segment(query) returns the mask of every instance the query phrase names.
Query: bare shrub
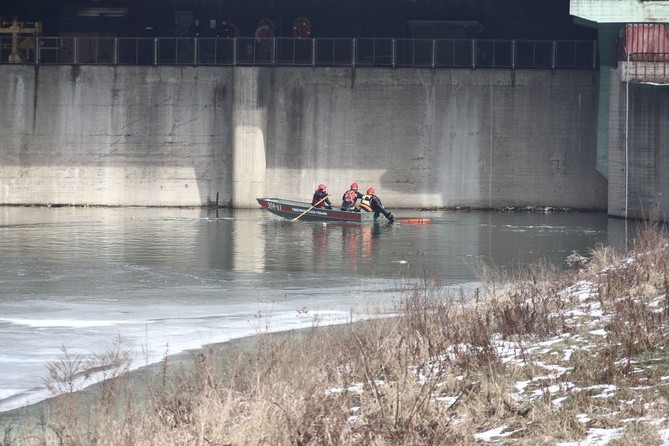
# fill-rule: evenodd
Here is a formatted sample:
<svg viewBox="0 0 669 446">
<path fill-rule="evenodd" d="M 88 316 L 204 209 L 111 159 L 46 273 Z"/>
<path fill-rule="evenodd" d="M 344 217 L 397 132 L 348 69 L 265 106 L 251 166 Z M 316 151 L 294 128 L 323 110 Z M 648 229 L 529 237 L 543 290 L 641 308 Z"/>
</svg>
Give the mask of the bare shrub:
<svg viewBox="0 0 669 446">
<path fill-rule="evenodd" d="M 669 250 L 662 230 L 652 223 L 641 225 L 629 261 L 598 270 L 592 271 L 600 302 L 604 310 L 611 315 L 607 330 L 612 338 L 612 343 L 622 347 L 622 355 L 628 359 L 667 340 L 666 327 L 669 315 L 666 294 L 669 282 Z M 657 300 L 663 293 L 665 298 Z"/>
<path fill-rule="evenodd" d="M 623 254 L 612 246 L 600 245 L 594 248 L 590 253 L 590 259 L 587 265 L 587 269 L 592 273 L 598 273 L 604 271 L 613 266 L 620 264 L 623 258 Z"/>
<path fill-rule="evenodd" d="M 662 444 L 662 439 L 655 428 L 647 423 L 639 422 L 633 422 L 624 427 L 621 435 L 616 438 L 612 438 L 607 444 L 611 446 L 634 446 L 642 444 L 645 445 L 649 445 Z"/>
<path fill-rule="evenodd" d="M 88 366 L 88 359 L 80 354 L 72 355 L 64 345 L 61 348 L 62 355 L 47 364 L 48 377 L 42 380 L 46 387 L 53 395 L 58 395 L 64 393 L 71 393 L 81 389 L 86 383 L 89 377 L 87 374 Z"/>
<path fill-rule="evenodd" d="M 570 267 L 581 268 L 585 267 L 590 260 L 589 258 L 580 254 L 575 250 L 564 260 Z"/>
<path fill-rule="evenodd" d="M 483 273 L 486 278 L 484 295 L 487 296 L 485 303 L 486 310 L 485 323 L 492 331 L 501 335 L 503 339 L 519 339 L 524 336 L 537 337 L 546 337 L 560 332 L 565 326 L 562 313 L 567 304 L 563 295 L 562 291 L 572 278 L 569 274 L 560 271 L 554 266 L 549 264 L 544 260 L 510 273 L 493 274 L 488 269 Z"/>
</svg>

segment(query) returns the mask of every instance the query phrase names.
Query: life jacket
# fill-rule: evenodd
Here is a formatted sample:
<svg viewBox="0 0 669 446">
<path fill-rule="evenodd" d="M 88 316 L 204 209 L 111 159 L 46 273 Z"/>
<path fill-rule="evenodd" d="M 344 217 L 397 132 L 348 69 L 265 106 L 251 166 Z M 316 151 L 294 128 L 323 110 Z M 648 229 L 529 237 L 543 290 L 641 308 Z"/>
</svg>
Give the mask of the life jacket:
<svg viewBox="0 0 669 446">
<path fill-rule="evenodd" d="M 372 211 L 372 200 L 374 196 L 375 195 L 369 194 L 365 194 L 361 199 L 361 201 L 359 205 L 360 208 L 365 211 L 370 212 Z"/>
<path fill-rule="evenodd" d="M 325 197 L 328 197 L 328 193 L 319 189 L 314 192 L 314 193 L 311 204 L 315 206 L 316 204 L 320 205 L 325 206 L 326 201 Z"/>
<path fill-rule="evenodd" d="M 343 198 L 343 202 L 347 204 L 354 204 L 357 199 L 357 194 L 355 190 L 351 189 L 344 193 Z"/>
</svg>

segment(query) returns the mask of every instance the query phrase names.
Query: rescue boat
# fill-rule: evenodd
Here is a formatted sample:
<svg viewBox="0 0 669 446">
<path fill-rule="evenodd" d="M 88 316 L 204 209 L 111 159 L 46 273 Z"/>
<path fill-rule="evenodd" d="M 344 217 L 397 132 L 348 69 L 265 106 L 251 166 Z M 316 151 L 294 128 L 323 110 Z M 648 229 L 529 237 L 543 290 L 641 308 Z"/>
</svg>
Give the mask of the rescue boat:
<svg viewBox="0 0 669 446">
<path fill-rule="evenodd" d="M 296 219 L 308 221 L 321 221 L 354 222 L 358 223 L 369 222 L 373 222 L 373 212 L 365 212 L 343 211 L 336 208 L 330 209 L 322 207 L 314 207 L 309 203 L 277 198 L 257 198 L 259 205 L 264 209 L 278 216 L 288 219 Z M 383 219 L 383 215 L 379 218 Z"/>
<path fill-rule="evenodd" d="M 278 216 L 291 220 L 295 220 L 333 222 L 354 222 L 359 223 L 374 222 L 373 212 L 357 211 L 342 211 L 336 208 L 330 209 L 322 207 L 314 207 L 310 203 L 276 198 L 258 198 L 256 199 L 262 208 Z M 431 218 L 406 218 L 394 221 L 410 224 L 419 225 L 430 223 Z M 377 221 L 387 221 L 382 215 Z"/>
</svg>

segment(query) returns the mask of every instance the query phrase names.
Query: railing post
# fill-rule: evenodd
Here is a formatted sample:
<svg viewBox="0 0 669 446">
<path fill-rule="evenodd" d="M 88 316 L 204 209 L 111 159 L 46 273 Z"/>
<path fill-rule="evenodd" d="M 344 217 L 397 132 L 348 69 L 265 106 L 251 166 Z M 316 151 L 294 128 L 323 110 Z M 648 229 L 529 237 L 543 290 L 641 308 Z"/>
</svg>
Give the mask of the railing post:
<svg viewBox="0 0 669 446">
<path fill-rule="evenodd" d="M 293 38 L 292 43 L 292 52 L 291 65 L 293 66 L 295 65 L 296 57 L 296 38 Z"/>
<path fill-rule="evenodd" d="M 74 65 L 78 64 L 78 37 L 74 37 L 73 46 L 74 50 L 73 63 Z"/>
<path fill-rule="evenodd" d="M 153 42 L 153 61 L 154 65 L 158 65 L 158 38 L 156 37 L 154 37 Z"/>
<path fill-rule="evenodd" d="M 515 69 L 516 67 L 516 39 L 512 39 L 512 69 Z"/>
<path fill-rule="evenodd" d="M 392 38 L 392 47 L 391 52 L 392 56 L 392 67 L 395 68 L 396 64 L 396 39 L 394 38 Z"/>
<path fill-rule="evenodd" d="M 199 51 L 198 44 L 198 39 L 196 36 L 193 40 L 193 50 L 194 48 L 193 57 L 193 62 L 194 66 L 197 66 L 198 64 L 198 49 Z"/>
<path fill-rule="evenodd" d="M 237 37 L 234 37 L 233 40 L 233 54 L 232 65 L 235 66 L 237 65 L 237 48 L 238 46 Z"/>
<path fill-rule="evenodd" d="M 372 66 L 375 66 L 376 64 L 376 38 L 372 38 Z"/>
<path fill-rule="evenodd" d="M 436 64 L 436 39 L 432 39 L 432 60 L 431 62 L 432 68 L 435 68 Z"/>
<path fill-rule="evenodd" d="M 316 42 L 316 38 L 312 38 L 312 67 L 315 67 L 316 63 L 316 47 L 317 49 Z"/>
<path fill-rule="evenodd" d="M 554 40 L 552 44 L 552 69 L 554 70 L 556 66 L 556 41 Z"/>
<path fill-rule="evenodd" d="M 352 67 L 354 67 L 355 68 L 357 60 L 357 53 L 356 42 L 356 38 L 353 38 L 352 41 Z"/>
<path fill-rule="evenodd" d="M 113 64 L 116 65 L 118 64 L 119 57 L 118 56 L 118 37 L 115 37 L 114 40 L 114 51 Z"/>
<path fill-rule="evenodd" d="M 596 69 L 597 59 L 597 54 L 598 50 L 597 45 L 597 40 L 593 41 L 593 56 L 592 60 L 593 64 L 592 67 L 594 71 Z"/>
<path fill-rule="evenodd" d="M 476 58 L 475 39 L 472 39 L 471 44 L 472 63 L 472 69 L 475 69 L 476 67 Z"/>
<path fill-rule="evenodd" d="M 39 64 L 41 55 L 40 50 L 40 40 L 39 36 L 36 36 L 35 39 L 35 64 L 37 65 Z"/>
</svg>

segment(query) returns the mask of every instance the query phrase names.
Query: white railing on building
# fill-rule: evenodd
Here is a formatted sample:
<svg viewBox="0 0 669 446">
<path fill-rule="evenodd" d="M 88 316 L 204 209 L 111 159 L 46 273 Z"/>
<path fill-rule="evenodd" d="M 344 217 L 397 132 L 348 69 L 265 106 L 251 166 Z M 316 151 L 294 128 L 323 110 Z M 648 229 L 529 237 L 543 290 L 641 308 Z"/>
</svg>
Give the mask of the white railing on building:
<svg viewBox="0 0 669 446">
<path fill-rule="evenodd" d="M 669 53 L 628 53 L 628 60 L 619 62 L 621 69 L 621 81 L 630 83 L 652 83 L 665 85 L 669 85 Z"/>
</svg>

